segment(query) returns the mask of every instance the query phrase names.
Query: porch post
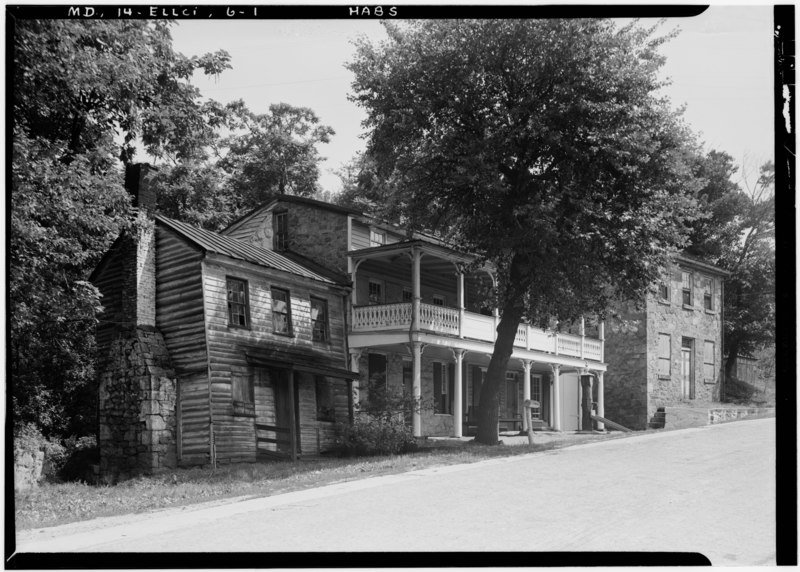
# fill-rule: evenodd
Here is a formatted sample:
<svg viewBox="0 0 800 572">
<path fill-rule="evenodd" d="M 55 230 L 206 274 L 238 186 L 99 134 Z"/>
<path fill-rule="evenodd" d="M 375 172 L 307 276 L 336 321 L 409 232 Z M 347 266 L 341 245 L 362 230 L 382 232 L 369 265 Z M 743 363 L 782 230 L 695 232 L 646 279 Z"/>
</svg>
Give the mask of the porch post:
<svg viewBox="0 0 800 572">
<path fill-rule="evenodd" d="M 362 355 L 362 349 L 349 349 L 350 359 L 350 370 L 355 373 L 360 373 L 360 359 Z M 360 397 L 360 374 L 351 382 L 351 398 L 353 405 L 354 410 L 358 405 Z"/>
<path fill-rule="evenodd" d="M 289 429 L 291 460 L 296 462 L 297 458 L 297 444 L 295 407 L 296 407 L 294 398 L 296 379 L 295 380 L 296 373 L 294 370 L 290 370 L 288 378 L 289 384 L 288 396 L 289 404 L 289 421 L 290 425 Z"/>
<path fill-rule="evenodd" d="M 352 284 L 351 299 L 351 307 L 355 307 L 357 304 L 357 271 L 358 267 L 363 260 L 364 259 L 355 260 L 348 258 L 352 266 L 351 275 Z"/>
<path fill-rule="evenodd" d="M 412 318 L 411 331 L 419 331 L 420 327 L 420 312 L 421 296 L 420 265 L 422 254 L 417 248 L 414 248 L 412 254 Z"/>
<path fill-rule="evenodd" d="M 521 361 L 524 369 L 523 388 L 523 401 L 531 400 L 530 371 L 531 373 L 531 360 L 523 359 Z M 526 433 L 528 430 L 528 414 L 523 414 L 523 429 Z"/>
<path fill-rule="evenodd" d="M 580 358 L 583 359 L 585 351 L 585 320 L 583 316 L 581 316 L 580 327 L 580 335 L 581 339 L 580 342 Z"/>
<path fill-rule="evenodd" d="M 415 407 L 412 419 L 412 430 L 415 437 L 422 437 L 421 424 L 421 414 L 418 407 L 421 400 L 421 366 L 422 346 L 421 342 L 415 341 L 411 343 L 412 349 L 412 391 L 417 407 Z"/>
<path fill-rule="evenodd" d="M 453 414 L 454 424 L 454 437 L 462 437 L 462 424 L 463 420 L 462 399 L 462 366 L 465 350 L 457 348 L 451 348 L 454 358 L 455 375 L 454 376 Z"/>
<path fill-rule="evenodd" d="M 599 329 L 600 351 L 600 361 L 603 362 L 604 360 L 604 352 L 605 330 L 605 322 L 601 321 L 599 324 Z"/>
<path fill-rule="evenodd" d="M 598 391 L 597 414 L 600 418 L 605 416 L 604 409 L 604 371 L 597 371 L 598 387 Z M 604 430 L 604 423 L 597 421 L 597 430 Z"/>
<path fill-rule="evenodd" d="M 553 372 L 553 420 L 554 430 L 561 431 L 561 424 L 560 381 L 560 364 L 550 364 Z"/>
<path fill-rule="evenodd" d="M 459 314 L 458 334 L 459 338 L 463 338 L 463 328 L 465 308 L 464 299 L 464 272 L 460 266 L 457 272 L 457 299 Z"/>
</svg>

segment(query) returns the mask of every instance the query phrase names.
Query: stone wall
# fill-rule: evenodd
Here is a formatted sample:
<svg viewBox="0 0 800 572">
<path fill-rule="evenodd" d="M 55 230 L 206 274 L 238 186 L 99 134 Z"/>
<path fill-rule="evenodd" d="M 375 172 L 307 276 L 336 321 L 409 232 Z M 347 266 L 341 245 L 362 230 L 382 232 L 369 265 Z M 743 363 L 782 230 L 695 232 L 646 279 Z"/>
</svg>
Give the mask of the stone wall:
<svg viewBox="0 0 800 572">
<path fill-rule="evenodd" d="M 717 282 L 714 289 L 713 310 L 704 310 L 702 290 L 694 288 L 693 303 L 690 307 L 683 304 L 679 269 L 671 275 L 669 283 L 669 295 L 667 300 L 661 300 L 652 295 L 647 298 L 647 340 L 648 362 L 647 374 L 650 390 L 648 416 L 654 415 L 657 408 L 691 402 L 697 406 L 709 405 L 719 399 L 719 382 L 721 359 L 721 321 L 718 309 L 721 303 L 720 295 L 721 289 Z M 681 350 L 684 337 L 694 341 L 694 398 L 690 399 L 683 386 L 681 364 Z M 668 376 L 659 375 L 658 360 L 658 334 L 670 334 L 670 372 Z M 705 340 L 714 342 L 714 378 L 706 379 L 703 374 Z M 693 282 L 698 285 L 705 276 L 693 271 Z"/>
<path fill-rule="evenodd" d="M 112 343 L 107 362 L 100 376 L 99 399 L 99 428 L 100 474 L 103 481 L 112 483 L 141 474 L 149 474 L 176 467 L 176 379 L 169 363 L 169 357 L 161 334 L 153 329 L 139 328 L 123 335 Z"/>
<path fill-rule="evenodd" d="M 636 310 L 632 303 L 620 305 L 618 318 L 609 318 L 605 331 L 605 360 L 608 366 L 604 379 L 604 417 L 631 429 L 646 429 L 648 420 L 648 382 L 647 331 L 644 312 Z"/>
<path fill-rule="evenodd" d="M 15 491 L 21 491 L 28 490 L 38 485 L 39 480 L 41 480 L 45 454 L 41 451 L 18 451 L 14 450 L 14 487 Z"/>
</svg>

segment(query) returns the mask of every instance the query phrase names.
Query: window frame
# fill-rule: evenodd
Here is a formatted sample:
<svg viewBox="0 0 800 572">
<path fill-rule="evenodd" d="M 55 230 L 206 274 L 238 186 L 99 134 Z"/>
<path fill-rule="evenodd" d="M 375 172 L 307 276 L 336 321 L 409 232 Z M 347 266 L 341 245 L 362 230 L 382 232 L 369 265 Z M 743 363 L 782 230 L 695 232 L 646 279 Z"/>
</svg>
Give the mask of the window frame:
<svg viewBox="0 0 800 572">
<path fill-rule="evenodd" d="M 715 384 L 717 379 L 716 370 L 716 342 L 712 340 L 704 340 L 703 370 L 704 383 L 708 383 Z M 707 361 L 708 356 L 707 354 L 709 343 L 711 348 L 711 362 Z M 711 375 L 710 377 L 706 375 L 706 366 L 710 366 Z"/>
<path fill-rule="evenodd" d="M 711 278 L 705 278 L 705 283 L 703 289 L 703 306 L 705 311 L 711 313 L 715 312 L 714 305 L 714 280 Z"/>
<path fill-rule="evenodd" d="M 694 298 L 693 294 L 694 286 L 694 280 L 693 273 L 690 271 L 681 270 L 682 304 L 684 308 L 694 308 Z M 688 293 L 688 303 L 686 299 Z M 684 279 L 688 277 L 688 280 Z"/>
<path fill-rule="evenodd" d="M 369 278 L 368 281 L 367 295 L 368 305 L 380 305 L 385 303 L 385 283 L 384 281 L 372 278 Z M 379 295 L 380 299 L 379 301 L 373 301 L 372 295 L 371 291 L 372 285 L 378 286 L 380 291 Z"/>
<path fill-rule="evenodd" d="M 311 326 L 312 341 L 319 343 L 330 343 L 330 331 L 329 308 L 327 299 L 312 295 L 310 296 Z M 315 303 L 321 303 L 324 313 L 324 318 L 321 338 L 317 337 L 317 321 L 313 315 Z"/>
<path fill-rule="evenodd" d="M 433 294 L 431 300 L 431 305 L 442 307 L 446 307 L 446 296 L 442 294 Z"/>
<path fill-rule="evenodd" d="M 432 364 L 432 377 L 434 408 L 434 415 L 445 415 L 452 416 L 454 407 L 454 386 L 452 392 L 450 386 L 454 384 L 454 376 L 455 370 L 452 364 L 435 360 Z M 436 377 L 437 365 L 439 370 L 439 380 L 437 381 Z M 437 393 L 437 383 L 439 391 Z"/>
<path fill-rule="evenodd" d="M 270 289 L 271 299 L 271 307 L 272 317 L 273 333 L 282 336 L 293 337 L 293 330 L 291 306 L 291 295 L 290 290 L 272 285 Z M 280 292 L 286 294 L 286 313 L 285 311 L 287 331 L 283 332 L 277 329 L 276 319 L 276 315 L 283 315 L 275 309 L 275 292 Z"/>
<path fill-rule="evenodd" d="M 663 379 L 671 379 L 671 334 L 667 333 L 659 332 L 658 335 L 657 362 L 658 367 L 657 372 L 658 378 Z M 663 339 L 667 339 L 667 355 L 663 357 L 661 342 Z M 666 363 L 666 372 L 662 372 L 662 364 Z"/>
<path fill-rule="evenodd" d="M 670 304 L 670 287 L 667 281 L 661 281 L 658 286 L 657 297 L 657 301 L 663 304 Z"/>
<path fill-rule="evenodd" d="M 403 303 L 413 303 L 413 289 L 405 287 L 402 288 L 401 301 Z"/>
<path fill-rule="evenodd" d="M 249 295 L 249 285 L 248 280 L 226 275 L 226 299 L 228 314 L 228 327 L 250 330 L 251 325 Z M 231 299 L 231 282 L 236 282 L 244 285 L 242 290 L 244 299 L 244 302 L 233 302 Z M 245 324 L 234 323 L 232 319 L 232 305 L 235 304 L 243 307 L 243 313 L 237 315 L 244 316 Z"/>
<path fill-rule="evenodd" d="M 538 408 L 531 408 L 531 418 L 537 420 L 542 420 L 543 395 L 542 376 L 538 374 L 531 374 L 530 384 L 531 392 L 531 400 L 536 401 L 540 404 Z"/>
<path fill-rule="evenodd" d="M 273 250 L 278 251 L 284 251 L 289 249 L 288 211 L 286 210 L 273 211 Z M 280 221 L 283 220 L 283 228 L 281 229 Z"/>
<path fill-rule="evenodd" d="M 369 232 L 369 246 L 372 247 L 385 246 L 387 239 L 387 232 L 371 227 L 370 226 Z M 375 240 L 374 236 L 375 237 L 381 237 L 381 240 Z"/>
</svg>

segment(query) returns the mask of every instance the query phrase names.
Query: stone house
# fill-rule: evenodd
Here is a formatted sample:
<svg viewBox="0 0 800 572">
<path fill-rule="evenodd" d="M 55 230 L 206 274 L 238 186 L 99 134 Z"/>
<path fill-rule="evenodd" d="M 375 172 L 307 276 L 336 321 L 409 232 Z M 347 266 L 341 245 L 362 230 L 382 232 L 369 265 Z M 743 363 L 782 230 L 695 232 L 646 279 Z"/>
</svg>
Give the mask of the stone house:
<svg viewBox="0 0 800 572">
<path fill-rule="evenodd" d="M 351 382 L 346 345 L 345 307 L 349 291 L 349 278 L 338 273 L 309 267 L 269 249 L 153 214 L 155 199 L 149 187 L 146 165 L 130 167 L 125 180 L 139 210 L 134 232 L 120 237 L 97 266 L 90 279 L 101 291 L 104 308 L 97 330 L 99 356 L 99 440 L 102 478 L 111 482 L 138 474 L 191 465 L 245 461 L 274 456 L 292 457 L 320 453 L 334 445 L 335 423 L 352 419 Z"/>
<path fill-rule="evenodd" d="M 345 313 L 351 370 L 358 375 L 354 399 L 369 380 L 380 380 L 391 391 L 406 391 L 421 399 L 426 408 L 412 416 L 413 433 L 418 436 L 460 436 L 473 428 L 480 389 L 492 352 L 499 312 L 483 305 L 481 292 L 495 283 L 492 268 L 472 269 L 473 255 L 459 251 L 430 235 L 406 233 L 405 229 L 370 217 L 356 210 L 301 197 L 281 196 L 231 224 L 222 234 L 264 249 L 269 249 L 310 268 L 344 274 L 350 278 L 352 286 Z M 550 427 L 557 430 L 576 430 L 582 428 L 581 393 L 591 391 L 599 414 L 603 412 L 604 341 L 602 324 L 578 329 L 573 335 L 520 325 L 500 401 L 500 429 L 521 429 L 523 403 L 529 397 L 541 404 L 533 413 L 535 427 Z"/>
<path fill-rule="evenodd" d="M 618 318 L 609 321 L 606 331 L 606 361 L 609 369 L 605 382 L 605 405 L 606 417 L 632 429 L 645 429 L 649 426 L 662 427 L 670 408 L 702 407 L 719 399 L 723 379 L 722 368 L 724 278 L 729 274 L 725 271 L 685 255 L 675 256 L 673 266 L 654 291 L 646 293 L 641 307 L 637 309 L 634 300 L 618 307 Z"/>
</svg>

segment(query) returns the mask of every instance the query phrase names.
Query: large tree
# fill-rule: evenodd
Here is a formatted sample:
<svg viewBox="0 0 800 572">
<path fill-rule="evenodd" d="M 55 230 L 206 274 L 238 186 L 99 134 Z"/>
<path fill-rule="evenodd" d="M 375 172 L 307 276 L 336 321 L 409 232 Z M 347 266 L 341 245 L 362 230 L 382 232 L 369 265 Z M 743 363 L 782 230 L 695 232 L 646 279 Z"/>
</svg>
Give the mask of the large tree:
<svg viewBox="0 0 800 572">
<path fill-rule="evenodd" d="M 15 420 L 35 422 L 48 432 L 84 432 L 91 429 L 93 414 L 94 345 L 92 327 L 101 304 L 98 291 L 86 281 L 91 268 L 129 221 L 129 197 L 122 187 L 122 165 L 133 160 L 138 146 L 156 158 L 188 159 L 213 138 L 214 130 L 225 114 L 214 102 L 203 102 L 189 80 L 196 69 L 215 75 L 228 67 L 228 56 L 223 52 L 190 59 L 172 51 L 168 22 L 144 21 L 15 20 L 13 31 L 12 151 L 9 244 L 9 294 L 11 390 Z"/>
<path fill-rule="evenodd" d="M 657 47 L 667 39 L 634 24 L 619 28 L 607 20 L 546 20 L 429 21 L 385 24 L 389 39 L 377 45 L 362 39 L 350 67 L 355 75 L 353 99 L 366 109 L 370 154 L 385 185 L 381 203 L 402 213 L 407 225 L 438 232 L 461 247 L 477 253 L 496 267 L 498 282 L 494 300 L 501 312 L 494 349 L 480 397 L 477 441 L 496 444 L 499 391 L 520 321 L 546 325 L 553 319 L 565 323 L 591 312 L 602 317 L 614 299 L 636 299 L 662 272 L 675 249 L 683 245 L 695 207 L 691 162 L 697 152 L 690 134 L 668 102 L 654 94 L 662 85 L 656 73 L 663 62 Z"/>
</svg>

